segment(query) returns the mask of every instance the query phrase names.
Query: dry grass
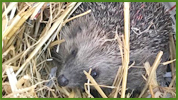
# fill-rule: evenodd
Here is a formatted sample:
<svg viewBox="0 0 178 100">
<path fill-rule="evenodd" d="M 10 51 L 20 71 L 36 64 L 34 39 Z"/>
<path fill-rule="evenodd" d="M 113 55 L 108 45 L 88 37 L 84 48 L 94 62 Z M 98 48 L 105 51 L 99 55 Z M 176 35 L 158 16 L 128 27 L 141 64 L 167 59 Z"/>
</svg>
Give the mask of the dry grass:
<svg viewBox="0 0 178 100">
<path fill-rule="evenodd" d="M 97 84 L 95 80 L 91 77 L 89 72 L 84 71 L 89 82 L 85 83 L 85 92 L 83 92 L 78 89 L 68 89 L 63 87 L 57 86 L 56 77 L 50 78 L 52 65 L 49 61 L 50 61 L 51 55 L 50 48 L 61 43 L 65 41 L 58 36 L 59 32 L 64 25 L 68 22 L 76 18 L 84 15 L 90 12 L 90 10 L 82 14 L 69 19 L 69 17 L 81 3 L 65 3 L 61 2 L 59 3 L 31 2 L 27 3 L 27 2 L 15 3 L 2 3 L 3 10 L 2 17 L 2 33 L 3 31 L 2 40 L 2 98 L 25 98 L 33 98 L 45 97 L 50 98 L 90 98 L 94 97 L 90 93 L 90 86 L 93 86 L 100 93 L 102 97 L 107 98 L 116 98 L 117 96 L 122 94 L 122 97 L 130 98 L 130 94 L 125 95 L 126 88 L 123 89 L 121 86 L 126 87 L 127 72 L 127 68 L 118 66 L 118 72 L 112 86 L 106 86 Z M 160 63 L 161 56 L 162 52 L 158 55 L 153 65 L 148 65 L 150 64 L 146 62 L 144 66 L 147 72 L 148 77 L 143 76 L 148 81 L 139 97 L 146 97 L 151 94 L 151 97 L 167 97 L 167 94 L 174 98 L 176 95 L 176 87 L 175 83 L 176 79 L 175 69 L 175 61 L 176 57 L 175 44 L 172 36 L 170 36 L 170 56 L 171 60 L 167 62 Z M 169 87 L 161 87 L 156 84 L 158 80 L 154 80 L 154 82 L 149 82 L 155 77 L 156 69 L 159 64 L 171 64 L 172 76 L 173 77 Z M 116 38 L 115 38 L 118 42 L 122 57 L 123 65 L 127 66 L 129 62 L 129 48 L 123 49 L 128 42 L 129 38 L 129 34 L 125 36 L 121 36 L 121 39 L 116 33 Z M 107 95 L 102 91 L 101 87 L 111 88 L 112 92 L 108 95 Z M 45 18 L 49 18 L 48 22 Z M 125 82 L 122 81 L 124 78 Z M 121 41 L 124 40 L 124 43 Z"/>
</svg>

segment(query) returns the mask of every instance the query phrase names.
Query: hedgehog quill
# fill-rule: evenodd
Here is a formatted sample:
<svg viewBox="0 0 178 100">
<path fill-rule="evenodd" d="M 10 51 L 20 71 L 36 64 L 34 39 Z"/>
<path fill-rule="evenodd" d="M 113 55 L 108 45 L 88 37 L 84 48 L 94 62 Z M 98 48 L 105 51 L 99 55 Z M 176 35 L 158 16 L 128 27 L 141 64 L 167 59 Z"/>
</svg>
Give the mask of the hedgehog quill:
<svg viewBox="0 0 178 100">
<path fill-rule="evenodd" d="M 60 35 L 66 41 L 59 46 L 59 52 L 53 51 L 53 57 L 57 59 L 53 61 L 58 66 L 57 75 L 58 82 L 60 86 L 65 86 L 71 88 L 75 88 L 77 87 L 83 89 L 84 84 L 87 80 L 85 74 L 84 76 L 83 70 L 89 71 L 90 68 L 92 68 L 91 76 L 95 79 L 98 84 L 103 85 L 112 85 L 119 67 L 122 65 L 122 61 L 120 51 L 117 40 L 113 40 L 117 31 L 118 36 L 122 36 L 124 33 L 124 18 L 123 3 L 116 2 L 112 3 L 108 2 L 107 3 L 95 2 L 87 2 L 81 4 L 72 15 L 73 16 L 77 15 L 87 10 L 91 9 L 91 13 L 82 17 L 77 18 L 64 27 Z M 147 61 L 152 65 L 159 51 L 163 51 L 164 53 L 161 61 L 163 62 L 169 59 L 169 51 L 168 47 L 169 35 L 172 30 L 172 24 L 170 14 L 166 12 L 166 10 L 163 4 L 154 2 L 135 3 L 133 2 L 130 7 L 130 61 L 135 62 L 135 66 L 141 66 Z M 145 81 L 142 75 L 146 73 L 145 68 L 132 68 L 132 67 L 128 70 L 127 87 L 129 89 L 140 90 L 144 87 Z M 157 79 L 160 85 L 165 83 L 163 76 L 166 71 L 166 66 L 160 65 L 157 70 Z"/>
</svg>

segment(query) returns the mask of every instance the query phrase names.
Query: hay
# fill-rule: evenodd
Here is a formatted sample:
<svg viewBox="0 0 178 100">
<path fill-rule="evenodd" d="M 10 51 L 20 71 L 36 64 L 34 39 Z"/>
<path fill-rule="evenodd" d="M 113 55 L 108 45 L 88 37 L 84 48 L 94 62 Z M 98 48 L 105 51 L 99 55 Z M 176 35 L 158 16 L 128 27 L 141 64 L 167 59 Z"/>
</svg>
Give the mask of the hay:
<svg viewBox="0 0 178 100">
<path fill-rule="evenodd" d="M 87 83 L 85 83 L 85 92 L 78 89 L 70 89 L 63 87 L 58 86 L 56 78 L 51 75 L 52 64 L 51 63 L 51 54 L 50 49 L 54 46 L 59 44 L 65 41 L 59 37 L 59 33 L 62 27 L 68 22 L 78 17 L 88 14 L 90 10 L 83 13 L 79 15 L 69 18 L 70 16 L 81 3 L 72 2 L 68 3 L 60 2 L 61 3 L 31 2 L 21 2 L 17 3 L 14 2 L 10 3 L 2 3 L 3 10 L 2 17 L 2 76 L 2 97 L 5 98 L 69 98 L 94 98 L 90 93 L 90 86 L 94 86 L 101 96 L 105 98 L 109 97 L 112 98 L 117 98 L 119 94 L 123 97 L 129 98 L 132 93 L 125 94 L 126 88 L 125 89 L 126 83 L 127 75 L 125 67 L 118 66 L 118 72 L 112 86 L 106 86 L 101 84 L 97 84 L 96 82 L 90 75 L 91 69 L 89 73 L 85 72 L 87 78 L 89 79 Z M 175 65 L 176 57 L 175 45 L 174 40 L 172 34 L 170 37 L 170 61 L 160 63 L 160 55 L 155 61 L 151 69 L 149 63 L 146 63 L 144 67 L 141 67 L 146 69 L 148 77 L 143 76 L 147 82 L 144 89 L 140 95 L 140 97 L 147 97 L 151 95 L 152 98 L 161 97 L 176 97 L 176 69 Z M 149 82 L 155 77 L 156 71 L 156 67 L 160 64 L 166 65 L 171 63 L 172 80 L 169 87 L 162 87 L 155 83 L 158 81 L 154 79 L 154 82 Z M 129 36 L 118 36 L 117 32 L 114 40 L 118 40 L 122 60 L 123 62 L 123 66 L 127 66 L 129 68 L 135 64 L 128 66 L 129 61 L 129 48 L 126 50 L 124 49 L 127 42 L 123 42 L 123 40 L 129 40 Z M 108 96 L 102 91 L 101 87 L 109 88 L 113 90 Z M 121 81 L 125 79 L 125 82 Z"/>
<path fill-rule="evenodd" d="M 30 3 L 3 3 L 4 9 L 2 16 L 3 20 L 2 26 L 6 26 L 3 29 L 3 33 L 2 40 L 3 44 L 2 57 L 3 61 L 2 62 L 2 81 L 4 88 L 2 88 L 4 98 L 9 97 L 65 97 L 70 94 L 67 89 L 59 87 L 55 84 L 50 87 L 46 86 L 45 83 L 49 82 L 49 73 L 50 69 L 47 59 L 51 57 L 50 51 L 50 47 L 54 46 L 54 45 L 62 43 L 65 40 L 60 40 L 54 41 L 54 39 L 57 35 L 61 29 L 64 23 L 62 23 L 67 21 L 72 10 L 77 7 L 81 3 L 46 3 L 42 2 L 38 3 L 32 2 Z M 9 17 L 9 12 L 12 17 L 12 11 L 16 6 L 17 10 L 13 18 L 10 18 Z M 47 23 L 44 17 L 50 17 Z M 44 13 L 48 8 L 50 13 Z M 42 22 L 46 26 L 41 26 Z M 28 78 L 24 79 L 25 76 L 28 76 Z"/>
<path fill-rule="evenodd" d="M 123 39 L 124 45 L 124 58 L 122 62 L 124 68 L 123 68 L 124 70 L 122 83 L 121 98 L 125 98 L 126 88 L 127 79 L 128 69 L 129 61 L 130 61 L 129 59 L 130 55 L 129 57 L 130 52 L 129 54 L 130 48 L 130 41 L 129 43 L 130 39 L 130 3 L 128 2 L 124 2 L 124 41 Z"/>
</svg>

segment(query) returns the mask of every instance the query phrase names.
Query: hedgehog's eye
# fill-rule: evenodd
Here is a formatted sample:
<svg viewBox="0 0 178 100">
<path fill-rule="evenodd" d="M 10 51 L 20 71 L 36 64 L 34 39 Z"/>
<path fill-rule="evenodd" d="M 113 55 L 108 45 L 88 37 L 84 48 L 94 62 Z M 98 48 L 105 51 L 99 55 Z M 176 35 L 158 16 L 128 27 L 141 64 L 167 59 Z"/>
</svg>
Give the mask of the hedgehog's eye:
<svg viewBox="0 0 178 100">
<path fill-rule="evenodd" d="M 99 76 L 99 72 L 97 70 L 93 69 L 91 72 L 91 76 L 94 78 L 97 78 Z"/>
<path fill-rule="evenodd" d="M 75 49 L 71 51 L 71 53 L 73 56 L 77 56 L 76 55 L 78 51 L 79 50 Z"/>
</svg>

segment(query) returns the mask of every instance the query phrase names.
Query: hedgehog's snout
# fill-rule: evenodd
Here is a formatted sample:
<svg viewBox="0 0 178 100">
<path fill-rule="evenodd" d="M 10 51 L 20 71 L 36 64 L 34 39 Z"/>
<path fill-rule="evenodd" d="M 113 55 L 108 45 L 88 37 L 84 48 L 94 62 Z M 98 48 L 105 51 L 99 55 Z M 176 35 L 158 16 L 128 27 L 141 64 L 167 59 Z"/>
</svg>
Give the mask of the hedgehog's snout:
<svg viewBox="0 0 178 100">
<path fill-rule="evenodd" d="M 60 75 L 57 79 L 58 80 L 58 84 L 61 86 L 65 86 L 68 85 L 69 81 L 64 75 Z"/>
</svg>

